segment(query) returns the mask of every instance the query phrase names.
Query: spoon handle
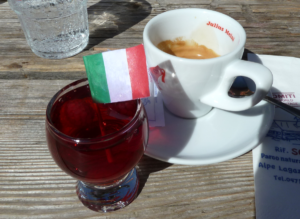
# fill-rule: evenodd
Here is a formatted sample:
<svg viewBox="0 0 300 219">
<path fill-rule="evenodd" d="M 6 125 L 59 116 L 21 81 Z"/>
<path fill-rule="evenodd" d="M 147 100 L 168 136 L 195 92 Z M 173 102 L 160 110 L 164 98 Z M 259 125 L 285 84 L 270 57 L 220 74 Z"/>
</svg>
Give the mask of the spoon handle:
<svg viewBox="0 0 300 219">
<path fill-rule="evenodd" d="M 265 96 L 263 99 L 268 102 L 275 105 L 288 112 L 295 116 L 300 118 L 300 110 L 297 109 L 281 102 L 275 99 L 268 96 Z"/>
</svg>

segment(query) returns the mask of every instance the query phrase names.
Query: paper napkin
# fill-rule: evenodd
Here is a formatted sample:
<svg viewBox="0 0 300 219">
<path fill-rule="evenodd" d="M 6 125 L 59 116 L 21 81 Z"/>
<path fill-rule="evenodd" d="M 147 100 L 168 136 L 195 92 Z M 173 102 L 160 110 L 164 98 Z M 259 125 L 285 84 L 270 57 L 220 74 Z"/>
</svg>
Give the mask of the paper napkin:
<svg viewBox="0 0 300 219">
<path fill-rule="evenodd" d="M 276 108 L 275 115 L 272 126 L 261 144 L 253 150 L 253 163 L 255 186 L 255 193 L 256 219 L 300 219 L 300 209 L 299 205 L 300 201 L 300 119 L 290 114 L 279 108 Z M 300 59 L 291 57 L 286 57 L 262 55 L 248 54 L 248 60 L 258 62 L 269 68 L 273 74 L 273 80 L 272 93 L 274 98 L 297 108 L 300 109 Z"/>
<path fill-rule="evenodd" d="M 164 112 L 163 101 L 160 93 L 158 93 L 157 97 L 153 97 L 143 98 L 142 101 L 146 110 L 149 124 L 150 127 L 154 127 L 161 126 L 161 127 L 165 126 Z"/>
</svg>

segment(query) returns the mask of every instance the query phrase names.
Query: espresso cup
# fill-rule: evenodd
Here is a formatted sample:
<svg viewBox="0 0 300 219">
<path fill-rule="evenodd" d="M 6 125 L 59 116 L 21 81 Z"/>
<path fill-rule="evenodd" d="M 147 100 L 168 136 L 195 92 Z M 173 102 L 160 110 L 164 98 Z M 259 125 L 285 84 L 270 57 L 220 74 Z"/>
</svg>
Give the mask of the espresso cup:
<svg viewBox="0 0 300 219">
<path fill-rule="evenodd" d="M 218 12 L 204 9 L 179 9 L 166 12 L 156 16 L 146 24 L 143 34 L 143 38 L 147 64 L 149 70 L 154 80 L 162 95 L 164 103 L 169 111 L 178 116 L 186 118 L 195 118 L 203 116 L 209 112 L 214 107 L 230 111 L 242 111 L 250 108 L 257 104 L 268 92 L 272 86 L 273 76 L 269 69 L 259 64 L 241 60 L 244 51 L 244 47 L 246 40 L 246 33 L 242 26 L 235 20 L 228 16 Z M 174 40 L 179 38 L 185 40 L 192 40 L 199 44 L 211 49 L 221 56 L 209 59 L 190 59 L 174 56 L 164 52 L 156 47 L 160 42 L 168 40 Z M 243 76 L 252 79 L 256 86 L 256 90 L 253 95 L 242 98 L 234 98 L 229 96 L 228 92 L 236 77 Z"/>
</svg>

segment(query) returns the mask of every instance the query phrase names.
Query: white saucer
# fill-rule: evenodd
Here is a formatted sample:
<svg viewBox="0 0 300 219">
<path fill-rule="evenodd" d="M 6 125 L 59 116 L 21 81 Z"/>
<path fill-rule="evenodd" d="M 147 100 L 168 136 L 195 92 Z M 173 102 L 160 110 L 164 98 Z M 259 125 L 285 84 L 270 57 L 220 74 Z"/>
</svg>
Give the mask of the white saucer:
<svg viewBox="0 0 300 219">
<path fill-rule="evenodd" d="M 185 119 L 172 115 L 165 107 L 165 127 L 151 127 L 149 141 L 145 154 L 153 158 L 163 161 L 176 164 L 195 165 L 205 165 L 225 161 L 239 156 L 247 152 L 257 146 L 265 136 L 271 126 L 275 111 L 274 106 L 264 101 L 262 101 L 251 109 L 241 112 L 232 112 L 220 110 L 215 108 L 205 116 L 197 119 Z"/>
</svg>

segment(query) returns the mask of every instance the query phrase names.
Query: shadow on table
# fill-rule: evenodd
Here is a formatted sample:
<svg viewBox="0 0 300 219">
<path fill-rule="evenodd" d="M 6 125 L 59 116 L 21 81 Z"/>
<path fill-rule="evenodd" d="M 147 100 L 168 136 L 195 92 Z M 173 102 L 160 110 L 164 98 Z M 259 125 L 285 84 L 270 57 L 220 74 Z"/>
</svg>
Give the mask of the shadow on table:
<svg viewBox="0 0 300 219">
<path fill-rule="evenodd" d="M 152 7 L 147 1 L 143 0 L 127 0 L 120 2 L 112 0 L 105 1 L 101 1 L 93 5 L 88 8 L 89 29 L 90 35 L 90 39 L 89 44 L 85 49 L 89 49 L 107 39 L 112 38 L 117 35 L 125 31 L 146 18 L 151 13 Z M 133 32 L 130 39 L 135 38 L 134 33 Z"/>
<path fill-rule="evenodd" d="M 158 128 L 157 135 L 159 137 L 153 137 L 149 140 L 149 144 L 158 145 L 161 147 L 160 150 L 166 149 L 170 157 L 176 157 L 182 150 L 190 139 L 191 135 L 194 131 L 195 126 L 195 122 L 190 121 L 186 123 L 178 124 L 178 120 L 172 119 L 168 119 L 171 115 L 170 113 L 166 114 L 165 112 L 166 120 L 166 124 L 168 124 L 168 129 L 174 129 L 174 132 L 164 132 Z M 252 137 L 257 139 L 257 143 L 261 139 L 266 135 L 266 127 L 270 126 L 272 122 L 269 115 L 273 112 L 273 106 L 266 107 L 264 103 L 263 105 L 255 105 L 251 110 L 247 110 L 236 112 L 228 112 L 228 113 L 237 115 L 237 118 L 241 117 L 257 117 L 256 120 L 261 116 L 260 120 L 262 125 L 260 131 L 257 131 L 257 135 Z M 138 194 L 139 195 L 143 189 L 148 179 L 150 174 L 156 172 L 163 170 L 171 166 L 172 164 L 153 159 L 149 157 L 144 155 L 138 165 L 139 169 L 140 185 L 139 189 Z M 173 144 L 168 144 L 168 139 L 176 137 L 177 141 Z M 247 60 L 247 53 L 254 53 L 249 50 L 245 49 L 243 60 Z M 237 129 L 241 129 L 241 127 L 233 127 L 229 123 L 227 128 L 233 129 L 233 133 Z M 247 133 L 247 126 L 251 127 L 252 120 L 249 120 L 249 124 L 245 124 L 245 133 Z M 182 133 L 186 131 L 186 135 L 180 135 L 175 136 L 174 133 Z M 172 150 L 165 147 L 168 145 L 172 146 Z M 155 136 L 154 130 L 153 128 L 151 134 Z M 164 159 L 168 160 L 167 158 Z"/>
<path fill-rule="evenodd" d="M 253 55 L 252 57 L 253 61 L 255 61 L 257 63 L 262 64 L 262 62 L 258 56 L 253 52 L 251 50 L 245 49 L 244 50 L 244 54 L 243 52 L 242 60 L 248 61 L 248 54 L 252 54 Z"/>
<path fill-rule="evenodd" d="M 151 158 L 145 155 L 144 155 L 140 161 L 137 166 L 138 166 L 137 170 L 138 170 L 139 181 L 140 183 L 138 193 L 138 197 L 139 195 L 143 189 L 148 179 L 150 174 L 156 172 L 163 170 L 174 164 L 168 163 Z"/>
</svg>

